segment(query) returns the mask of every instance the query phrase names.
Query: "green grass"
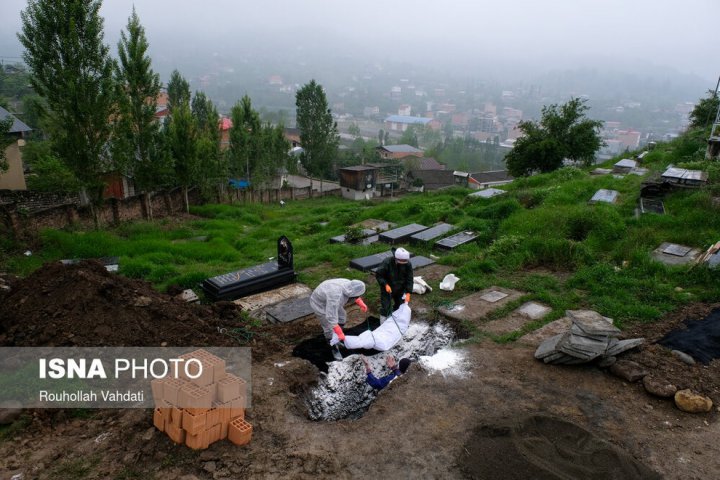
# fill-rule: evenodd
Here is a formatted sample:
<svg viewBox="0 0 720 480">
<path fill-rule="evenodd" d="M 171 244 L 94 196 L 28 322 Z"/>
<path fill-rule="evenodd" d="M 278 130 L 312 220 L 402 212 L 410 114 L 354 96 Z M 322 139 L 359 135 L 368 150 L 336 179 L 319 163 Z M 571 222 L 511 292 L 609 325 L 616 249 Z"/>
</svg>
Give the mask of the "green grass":
<svg viewBox="0 0 720 480">
<path fill-rule="evenodd" d="M 553 307 L 552 320 L 570 308 L 591 308 L 617 320 L 620 325 L 657 320 L 665 313 L 688 302 L 713 300 L 720 297 L 720 272 L 694 267 L 666 267 L 650 259 L 650 252 L 664 241 L 684 244 L 703 250 L 720 239 L 720 212 L 712 204 L 712 196 L 720 195 L 720 166 L 703 161 L 704 136 L 694 131 L 671 143 L 658 145 L 642 163 L 654 173 L 662 172 L 670 163 L 709 171 L 711 184 L 704 189 L 675 191 L 664 199 L 668 215 L 635 215 L 643 178 L 631 174 L 621 178 L 589 175 L 590 168 L 564 168 L 551 173 L 520 179 L 505 187 L 508 194 L 490 199 L 468 197 L 468 189 L 454 188 L 435 193 L 410 194 L 392 201 L 353 202 L 335 198 L 311 199 L 279 205 L 207 205 L 191 208 L 195 218 L 182 221 L 132 222 L 102 231 L 48 230 L 41 232 L 41 248 L 26 258 L 11 241 L 0 241 L 0 266 L 24 276 L 51 259 L 120 256 L 120 273 L 130 277 L 147 279 L 162 290 L 173 284 L 192 288 L 208 277 L 261 263 L 276 255 L 276 240 L 282 234 L 292 239 L 299 280 L 313 287 L 330 277 L 366 279 L 368 275 L 347 268 L 350 259 L 387 250 L 387 245 L 360 246 L 328 243 L 330 237 L 346 233 L 348 226 L 372 217 L 403 225 L 414 222 L 429 225 L 442 221 L 454 224 L 459 229 L 479 232 L 478 242 L 441 255 L 430 246 L 409 247 L 414 253 L 427 256 L 437 254 L 439 264 L 449 265 L 461 279 L 453 293 L 435 291 L 425 296 L 425 302 L 437 306 L 494 284 L 527 292 L 525 299 L 539 300 Z M 617 205 L 588 205 L 587 201 L 600 188 L 618 190 L 621 198 Z M 376 307 L 378 294 L 374 284 L 368 290 L 369 304 Z M 494 340 L 512 341 L 517 332 Z M 619 159 L 612 159 L 602 166 L 610 166 Z"/>
</svg>

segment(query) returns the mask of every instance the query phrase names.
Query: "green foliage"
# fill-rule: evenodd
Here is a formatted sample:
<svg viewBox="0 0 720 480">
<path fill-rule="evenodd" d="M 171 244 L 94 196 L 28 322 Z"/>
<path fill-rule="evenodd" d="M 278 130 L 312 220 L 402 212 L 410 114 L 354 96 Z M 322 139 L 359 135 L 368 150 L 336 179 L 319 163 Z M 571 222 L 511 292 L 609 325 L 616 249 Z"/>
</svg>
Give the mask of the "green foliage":
<svg viewBox="0 0 720 480">
<path fill-rule="evenodd" d="M 152 70 L 150 57 L 146 55 L 149 45 L 139 18 L 134 9 L 128 21 L 127 32 L 121 31 L 121 39 L 118 45 L 118 63 L 115 70 L 119 111 L 114 133 L 112 150 L 115 163 L 120 170 L 131 175 L 139 191 L 151 190 L 163 184 L 169 167 L 165 161 L 167 157 L 163 155 L 159 127 L 155 119 L 155 101 L 160 91 L 159 75 Z"/>
<path fill-rule="evenodd" d="M 180 74 L 178 70 L 174 70 L 171 74 L 171 76 L 167 86 L 168 100 L 168 108 L 171 114 L 178 108 L 183 105 L 190 106 L 191 94 L 188 81 Z"/>
<path fill-rule="evenodd" d="M 708 90 L 707 96 L 701 99 L 695 106 L 690 114 L 690 128 L 707 128 L 713 121 L 717 114 L 718 108 L 720 105 L 720 100 L 714 90 Z"/>
<path fill-rule="evenodd" d="M 333 176 L 332 165 L 337 155 L 339 140 L 337 125 L 332 116 L 325 93 L 320 84 L 312 80 L 297 91 L 296 96 L 296 103 L 297 111 L 296 120 L 300 133 L 301 144 L 304 151 L 301 155 L 300 159 L 303 166 L 310 175 L 326 178 Z"/>
<path fill-rule="evenodd" d="M 26 177 L 28 188 L 34 191 L 66 193 L 77 192 L 80 188 L 80 184 L 74 175 L 52 150 L 51 145 L 49 141 L 34 141 L 28 143 L 23 149 L 23 161 L 31 168 L 31 173 Z"/>
<path fill-rule="evenodd" d="M 525 135 L 518 139 L 510 153 L 505 157 L 509 172 L 514 176 L 526 176 L 536 172 L 548 172 L 561 168 L 564 158 L 589 164 L 602 144 L 598 131 L 603 122 L 587 119 L 584 113 L 589 109 L 583 100 L 575 98 L 560 106 L 555 104 L 543 107 L 540 122 L 524 121 L 518 125 Z"/>
<path fill-rule="evenodd" d="M 14 142 L 15 138 L 9 135 L 9 131 L 15 119 L 11 116 L 9 116 L 5 119 L 0 121 L 0 173 L 7 171 L 9 167 L 5 152 L 6 148 Z"/>
<path fill-rule="evenodd" d="M 49 131 L 58 156 L 73 172 L 83 186 L 87 187 L 92 199 L 97 202 L 102 199 L 102 183 L 100 178 L 105 166 L 104 153 L 111 129 L 109 120 L 115 108 L 114 93 L 115 87 L 112 75 L 113 63 L 109 56 L 109 49 L 103 42 L 103 21 L 99 14 L 100 0 L 38 0 L 30 3 L 21 14 L 22 31 L 18 36 L 25 49 L 23 57 L 32 74 L 31 83 L 36 93 L 43 98 L 48 107 Z"/>
</svg>

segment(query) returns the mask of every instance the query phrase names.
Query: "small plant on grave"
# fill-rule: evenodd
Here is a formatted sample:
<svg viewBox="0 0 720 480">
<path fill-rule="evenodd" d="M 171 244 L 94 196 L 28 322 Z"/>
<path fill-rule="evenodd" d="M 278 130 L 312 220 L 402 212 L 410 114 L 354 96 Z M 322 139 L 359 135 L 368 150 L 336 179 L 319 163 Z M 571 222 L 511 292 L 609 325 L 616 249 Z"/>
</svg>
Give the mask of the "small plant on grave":
<svg viewBox="0 0 720 480">
<path fill-rule="evenodd" d="M 351 243 L 357 243 L 363 239 L 364 237 L 362 228 L 356 226 L 348 227 L 345 233 L 345 238 L 346 242 Z"/>
</svg>

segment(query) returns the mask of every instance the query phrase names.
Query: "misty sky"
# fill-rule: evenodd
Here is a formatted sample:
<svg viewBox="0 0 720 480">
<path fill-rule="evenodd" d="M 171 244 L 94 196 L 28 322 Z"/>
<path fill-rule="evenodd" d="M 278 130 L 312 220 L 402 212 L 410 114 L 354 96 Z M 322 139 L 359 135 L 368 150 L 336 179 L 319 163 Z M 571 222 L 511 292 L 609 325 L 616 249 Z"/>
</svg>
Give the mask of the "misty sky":
<svg viewBox="0 0 720 480">
<path fill-rule="evenodd" d="M 265 0 L 252 2 L 225 0 L 106 0 L 101 11 L 105 19 L 105 34 L 114 54 L 118 37 L 134 5 L 146 29 L 153 55 L 162 48 L 172 47 L 169 55 L 181 59 L 186 46 L 208 42 L 208 50 L 223 53 L 256 44 L 291 50 L 306 39 L 313 39 L 307 44 L 346 50 L 343 54 L 398 59 L 435 66 L 453 65 L 460 71 L 464 65 L 489 65 L 497 61 L 520 68 L 591 66 L 619 64 L 626 68 L 647 65 L 671 67 L 683 73 L 699 75 L 712 88 L 720 72 L 720 64 L 716 52 L 720 36 L 717 21 L 720 16 L 720 0 L 433 0 L 356 1 L 328 0 Z M 23 51 L 14 34 L 20 29 L 19 11 L 26 6 L 26 0 L 0 0 L 0 57 L 17 57 Z"/>
</svg>

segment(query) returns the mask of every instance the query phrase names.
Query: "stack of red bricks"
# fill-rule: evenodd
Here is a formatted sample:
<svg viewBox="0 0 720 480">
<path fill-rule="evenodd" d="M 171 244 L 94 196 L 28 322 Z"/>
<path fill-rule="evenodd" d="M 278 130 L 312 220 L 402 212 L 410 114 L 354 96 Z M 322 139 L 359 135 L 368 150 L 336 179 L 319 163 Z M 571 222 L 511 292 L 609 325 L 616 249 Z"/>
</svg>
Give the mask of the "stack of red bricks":
<svg viewBox="0 0 720 480">
<path fill-rule="evenodd" d="M 198 350 L 181 356 L 188 366 L 187 376 L 184 367 L 179 368 L 179 378 L 169 377 L 152 381 L 152 391 L 156 407 L 154 411 L 153 420 L 155 427 L 167 434 L 173 442 L 186 445 L 193 449 L 204 449 L 214 442 L 227 438 L 236 445 L 243 445 L 249 443 L 252 433 L 252 426 L 244 420 L 247 390 L 246 381 L 225 371 L 226 364 L 224 360 L 204 350 Z M 194 358 L 199 362 L 187 362 Z M 202 365 L 201 372 L 198 363 Z"/>
</svg>

